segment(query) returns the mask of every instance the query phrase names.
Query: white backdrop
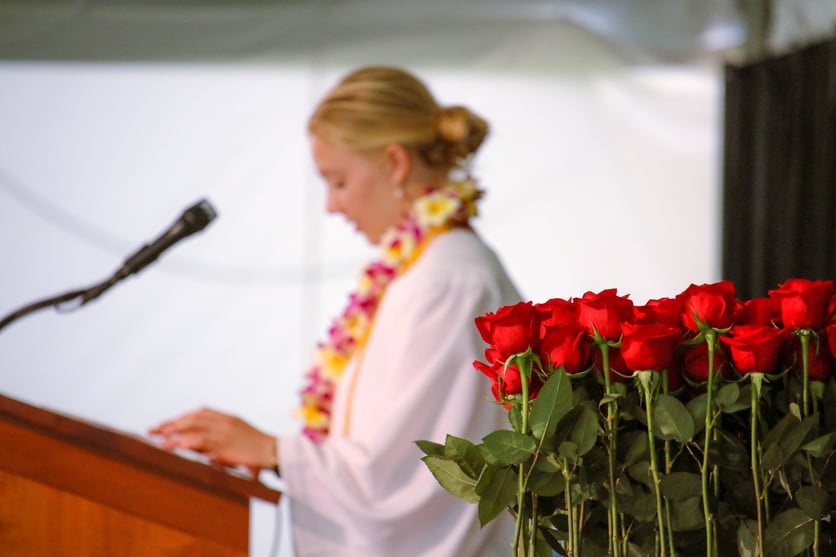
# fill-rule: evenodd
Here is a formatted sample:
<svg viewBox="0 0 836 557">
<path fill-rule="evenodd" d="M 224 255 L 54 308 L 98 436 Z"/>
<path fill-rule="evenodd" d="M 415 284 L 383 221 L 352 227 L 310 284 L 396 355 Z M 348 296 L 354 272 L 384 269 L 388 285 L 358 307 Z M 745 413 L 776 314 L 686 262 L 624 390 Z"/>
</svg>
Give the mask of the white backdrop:
<svg viewBox="0 0 836 557">
<path fill-rule="evenodd" d="M 324 193 L 307 153 L 304 123 L 317 98 L 351 66 L 380 62 L 406 65 L 424 78 L 442 102 L 467 104 L 490 120 L 493 128 L 475 169 L 488 193 L 475 226 L 499 253 L 525 296 L 535 301 L 615 287 L 638 302 L 678 293 L 690 284 L 719 280 L 721 70 L 714 64 L 668 65 L 631 63 L 607 43 L 571 25 L 532 26 L 494 43 L 449 31 L 443 48 L 472 52 L 473 63 L 449 65 L 414 53 L 441 50 L 439 34 L 406 48 L 399 36 L 358 43 L 351 49 L 257 63 L 0 63 L 0 318 L 26 303 L 105 280 L 140 245 L 155 238 L 195 200 L 207 196 L 220 215 L 204 232 L 183 242 L 138 276 L 130 278 L 88 306 L 64 316 L 45 309 L 0 331 L 0 393 L 139 434 L 163 419 L 203 404 L 232 412 L 273 433 L 292 434 L 299 427 L 290 417 L 310 348 L 342 305 L 359 266 L 373 252 L 338 218 L 323 215 Z M 251 555 L 268 555 L 273 534 L 273 510 L 255 503 Z M 286 535 L 279 554 L 290 556 Z"/>
</svg>

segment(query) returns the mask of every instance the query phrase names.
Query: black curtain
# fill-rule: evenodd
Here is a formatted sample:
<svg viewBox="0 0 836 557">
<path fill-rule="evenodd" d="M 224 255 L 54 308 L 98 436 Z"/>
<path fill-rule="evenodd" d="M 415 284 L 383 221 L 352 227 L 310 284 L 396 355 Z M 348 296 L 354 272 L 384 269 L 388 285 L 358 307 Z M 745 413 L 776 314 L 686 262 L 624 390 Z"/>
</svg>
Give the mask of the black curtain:
<svg viewBox="0 0 836 557">
<path fill-rule="evenodd" d="M 723 253 L 723 277 L 734 281 L 741 300 L 763 295 L 789 278 L 836 279 L 836 113 L 836 36 L 788 54 L 741 66 L 726 66 L 725 71 Z"/>
</svg>

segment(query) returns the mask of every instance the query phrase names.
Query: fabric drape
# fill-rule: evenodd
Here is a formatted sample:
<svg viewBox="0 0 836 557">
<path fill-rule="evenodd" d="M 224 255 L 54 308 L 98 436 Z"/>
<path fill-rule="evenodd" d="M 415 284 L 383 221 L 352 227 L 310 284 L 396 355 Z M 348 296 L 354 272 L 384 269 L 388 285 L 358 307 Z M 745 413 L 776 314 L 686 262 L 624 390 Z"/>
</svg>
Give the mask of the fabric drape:
<svg viewBox="0 0 836 557">
<path fill-rule="evenodd" d="M 836 113 L 836 37 L 791 53 L 738 67 L 726 66 L 723 237 L 723 276 L 735 282 L 740 298 L 762 296 L 788 278 L 829 279 L 836 277 Z"/>
</svg>

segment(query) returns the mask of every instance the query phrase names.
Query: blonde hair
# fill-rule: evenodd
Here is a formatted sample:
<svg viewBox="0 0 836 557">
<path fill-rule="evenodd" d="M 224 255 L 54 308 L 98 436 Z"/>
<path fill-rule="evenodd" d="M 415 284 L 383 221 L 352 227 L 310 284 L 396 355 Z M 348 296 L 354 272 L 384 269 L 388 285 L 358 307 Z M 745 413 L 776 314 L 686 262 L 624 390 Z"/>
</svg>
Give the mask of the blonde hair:
<svg viewBox="0 0 836 557">
<path fill-rule="evenodd" d="M 441 107 L 424 84 L 410 73 L 394 67 L 374 66 L 357 69 L 346 76 L 319 102 L 308 122 L 308 132 L 327 141 L 334 141 L 357 152 L 372 152 L 391 144 L 400 144 L 416 152 L 427 166 L 449 170 L 463 166 L 468 158 L 478 150 L 488 132 L 488 123 L 464 106 Z"/>
</svg>

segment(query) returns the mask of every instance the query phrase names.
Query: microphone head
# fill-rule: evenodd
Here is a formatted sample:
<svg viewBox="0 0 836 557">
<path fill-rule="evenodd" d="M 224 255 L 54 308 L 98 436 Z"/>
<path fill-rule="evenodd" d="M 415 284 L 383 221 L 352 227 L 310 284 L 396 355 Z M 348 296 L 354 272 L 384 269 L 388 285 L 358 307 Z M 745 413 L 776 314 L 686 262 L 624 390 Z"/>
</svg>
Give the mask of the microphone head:
<svg viewBox="0 0 836 557">
<path fill-rule="evenodd" d="M 217 213 L 210 203 L 205 199 L 198 202 L 194 205 L 186 210 L 181 217 L 187 228 L 187 235 L 200 231 L 208 225 L 217 215 Z"/>
</svg>

